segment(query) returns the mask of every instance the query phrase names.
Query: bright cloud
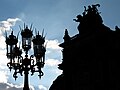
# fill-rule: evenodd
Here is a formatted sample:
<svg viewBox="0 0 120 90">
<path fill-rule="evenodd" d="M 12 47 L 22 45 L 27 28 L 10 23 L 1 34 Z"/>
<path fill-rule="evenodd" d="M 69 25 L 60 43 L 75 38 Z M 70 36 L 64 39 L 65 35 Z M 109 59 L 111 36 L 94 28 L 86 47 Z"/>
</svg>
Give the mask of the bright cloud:
<svg viewBox="0 0 120 90">
<path fill-rule="evenodd" d="M 0 64 L 0 78 L 1 76 L 0 81 L 0 90 L 21 90 L 23 89 L 19 86 L 16 86 L 9 83 L 8 82 L 9 75 L 7 65 L 6 65 L 8 62 L 6 55 L 6 49 L 5 38 L 4 34 L 5 30 L 7 31 L 11 30 L 11 27 L 15 25 L 17 21 L 21 21 L 20 20 L 19 18 L 9 18 L 5 21 L 0 21 L 0 59 L 1 57 Z"/>
<path fill-rule="evenodd" d="M 0 58 L 1 56 L 0 63 L 0 77 L 3 77 L 1 78 L 0 79 L 0 83 L 6 83 L 8 78 L 8 70 L 6 69 L 8 69 L 6 65 L 8 61 L 7 60 L 5 53 L 5 50 L 0 50 Z"/>
<path fill-rule="evenodd" d="M 0 71 L 0 77 L 3 77 L 1 78 L 0 79 L 0 83 L 6 83 L 7 82 L 7 78 L 8 78 L 6 74 L 8 74 L 4 71 Z"/>
<path fill-rule="evenodd" d="M 17 21 L 21 21 L 21 19 L 17 18 L 9 18 L 5 21 L 0 21 L 0 30 L 10 30 L 12 26 L 14 26 L 15 25 Z"/>
<path fill-rule="evenodd" d="M 54 49 L 59 49 L 60 51 L 61 48 L 59 46 L 58 40 L 46 40 L 47 44 L 47 48 Z"/>
<path fill-rule="evenodd" d="M 47 59 L 49 60 L 46 60 L 45 64 L 49 66 L 55 66 L 61 63 L 59 60 L 51 59 Z"/>
<path fill-rule="evenodd" d="M 59 44 L 58 40 L 54 39 L 56 40 L 46 40 L 47 47 L 46 48 L 46 59 L 58 59 L 59 57 L 59 60 L 62 56 L 62 51 L 61 53 L 62 48 L 60 47 L 59 46 L 60 42 Z"/>
<path fill-rule="evenodd" d="M 13 25 L 14 27 L 17 21 L 21 21 L 21 19 L 17 18 L 9 18 L 5 21 L 0 21 L 0 40 L 1 46 L 0 44 L 0 49 L 4 49 L 6 47 L 5 44 L 5 39 L 4 35 L 5 29 L 7 31 L 11 30 L 11 28 Z"/>
<path fill-rule="evenodd" d="M 39 87 L 39 90 L 47 90 L 47 88 L 42 85 L 37 86 Z"/>
<path fill-rule="evenodd" d="M 0 49 L 5 49 L 6 47 L 5 41 L 5 37 L 4 36 L 0 36 L 0 41 L 1 45 L 0 43 Z"/>
</svg>

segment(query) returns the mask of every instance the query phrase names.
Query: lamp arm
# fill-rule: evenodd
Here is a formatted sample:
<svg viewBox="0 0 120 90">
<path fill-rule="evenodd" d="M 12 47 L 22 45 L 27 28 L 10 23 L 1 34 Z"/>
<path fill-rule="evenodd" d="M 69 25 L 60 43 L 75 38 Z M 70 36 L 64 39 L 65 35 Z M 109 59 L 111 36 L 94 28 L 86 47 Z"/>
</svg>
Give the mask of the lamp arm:
<svg viewBox="0 0 120 90">
<path fill-rule="evenodd" d="M 33 65 L 34 67 L 34 62 L 35 62 L 33 58 L 34 58 L 34 55 L 31 55 L 30 58 L 32 67 Z"/>
<path fill-rule="evenodd" d="M 39 74 L 40 75 L 38 75 L 41 80 L 41 76 L 45 75 L 44 74 L 41 69 L 38 70 Z"/>
<path fill-rule="evenodd" d="M 7 64 L 7 65 L 11 72 L 13 66 L 11 62 L 10 62 L 8 63 Z"/>
</svg>

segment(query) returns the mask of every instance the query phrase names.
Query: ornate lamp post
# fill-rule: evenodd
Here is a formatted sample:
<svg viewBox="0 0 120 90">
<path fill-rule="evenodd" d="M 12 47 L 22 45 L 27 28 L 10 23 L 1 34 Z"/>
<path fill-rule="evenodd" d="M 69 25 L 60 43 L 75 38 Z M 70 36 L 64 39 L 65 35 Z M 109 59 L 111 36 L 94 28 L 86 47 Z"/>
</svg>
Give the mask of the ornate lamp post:
<svg viewBox="0 0 120 90">
<path fill-rule="evenodd" d="M 43 77 L 43 73 L 41 69 L 42 68 L 43 68 L 45 61 L 45 55 L 46 49 L 44 45 L 45 39 L 46 38 L 40 35 L 39 36 L 39 31 L 37 35 L 33 37 L 33 31 L 26 26 L 22 31 L 21 29 L 22 43 L 22 48 L 21 50 L 20 47 L 17 47 L 18 39 L 19 38 L 13 35 L 13 30 L 10 36 L 9 34 L 9 37 L 6 36 L 6 41 L 7 55 L 6 53 L 7 58 L 11 61 L 7 63 L 8 68 L 9 66 L 10 72 L 13 68 L 14 72 L 13 77 L 14 77 L 16 81 L 17 77 L 18 72 L 22 77 L 23 71 L 24 73 L 24 85 L 23 90 L 29 90 L 28 76 L 29 72 L 30 71 L 31 71 L 31 75 L 35 74 L 33 73 L 35 72 L 39 72 L 39 75 L 37 75 L 41 78 L 42 75 Z M 34 54 L 29 57 L 28 52 L 31 48 L 31 42 L 33 42 L 33 46 Z M 25 53 L 25 57 L 24 57 L 20 54 L 22 54 L 22 50 L 23 49 Z M 35 56 L 35 60 L 34 58 Z"/>
</svg>

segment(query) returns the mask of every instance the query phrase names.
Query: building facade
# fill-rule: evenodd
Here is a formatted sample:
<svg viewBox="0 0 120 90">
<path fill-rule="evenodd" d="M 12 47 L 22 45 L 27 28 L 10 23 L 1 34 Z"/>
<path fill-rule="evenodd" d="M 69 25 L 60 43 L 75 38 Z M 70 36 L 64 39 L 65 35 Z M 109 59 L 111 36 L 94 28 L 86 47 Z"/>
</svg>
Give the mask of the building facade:
<svg viewBox="0 0 120 90">
<path fill-rule="evenodd" d="M 59 77 L 55 80 L 53 82 L 49 90 L 103 90 L 101 89 L 110 90 L 119 90 L 120 88 L 120 76 L 119 72 L 120 68 L 119 62 L 120 58 L 119 51 L 120 53 L 120 30 L 117 25 L 115 28 L 115 30 L 112 30 L 108 27 L 103 24 L 103 21 L 101 15 L 100 17 L 100 12 L 98 12 L 98 7 L 100 7 L 99 3 L 95 5 L 93 5 L 86 7 L 88 8 L 84 7 L 85 9 L 82 15 L 77 15 L 76 19 L 73 20 L 79 23 L 78 28 L 79 33 L 74 36 L 69 36 L 67 28 L 65 31 L 64 38 L 63 36 L 64 42 L 59 45 L 59 46 L 63 48 L 62 52 L 63 54 L 63 60 L 61 64 L 59 64 L 59 69 L 63 70 L 63 71 L 62 75 L 58 76 Z"/>
</svg>

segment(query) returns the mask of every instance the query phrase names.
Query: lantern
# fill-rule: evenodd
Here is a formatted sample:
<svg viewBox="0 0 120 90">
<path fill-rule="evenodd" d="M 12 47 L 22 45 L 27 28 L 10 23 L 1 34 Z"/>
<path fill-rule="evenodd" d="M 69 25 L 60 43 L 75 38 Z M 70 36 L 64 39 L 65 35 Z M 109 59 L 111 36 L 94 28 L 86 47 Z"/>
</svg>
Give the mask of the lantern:
<svg viewBox="0 0 120 90">
<path fill-rule="evenodd" d="M 22 47 L 24 50 L 24 51 L 28 52 L 28 51 L 31 47 L 31 41 L 32 35 L 33 35 L 31 30 L 27 28 L 29 27 L 27 25 L 25 29 L 21 31 L 22 39 Z"/>
<path fill-rule="evenodd" d="M 40 34 L 39 36 L 39 31 L 38 34 L 34 37 L 32 41 L 33 41 L 33 42 L 34 56 L 38 59 L 39 59 L 44 55 L 45 51 L 44 43 L 45 41 L 44 36 L 43 38 Z"/>
<path fill-rule="evenodd" d="M 17 40 L 16 36 L 13 35 L 13 30 L 10 36 L 9 34 L 9 37 L 6 37 L 6 42 L 7 52 L 6 56 L 7 54 L 7 58 L 12 59 L 10 60 L 14 59 L 15 58 L 14 53 L 13 51 L 18 41 L 18 38 Z M 12 62 L 13 61 L 11 61 L 11 62 Z"/>
<path fill-rule="evenodd" d="M 22 51 L 19 46 L 18 48 L 16 44 L 15 47 L 13 49 L 14 56 L 17 58 L 17 57 L 21 56 L 22 52 Z"/>
</svg>

